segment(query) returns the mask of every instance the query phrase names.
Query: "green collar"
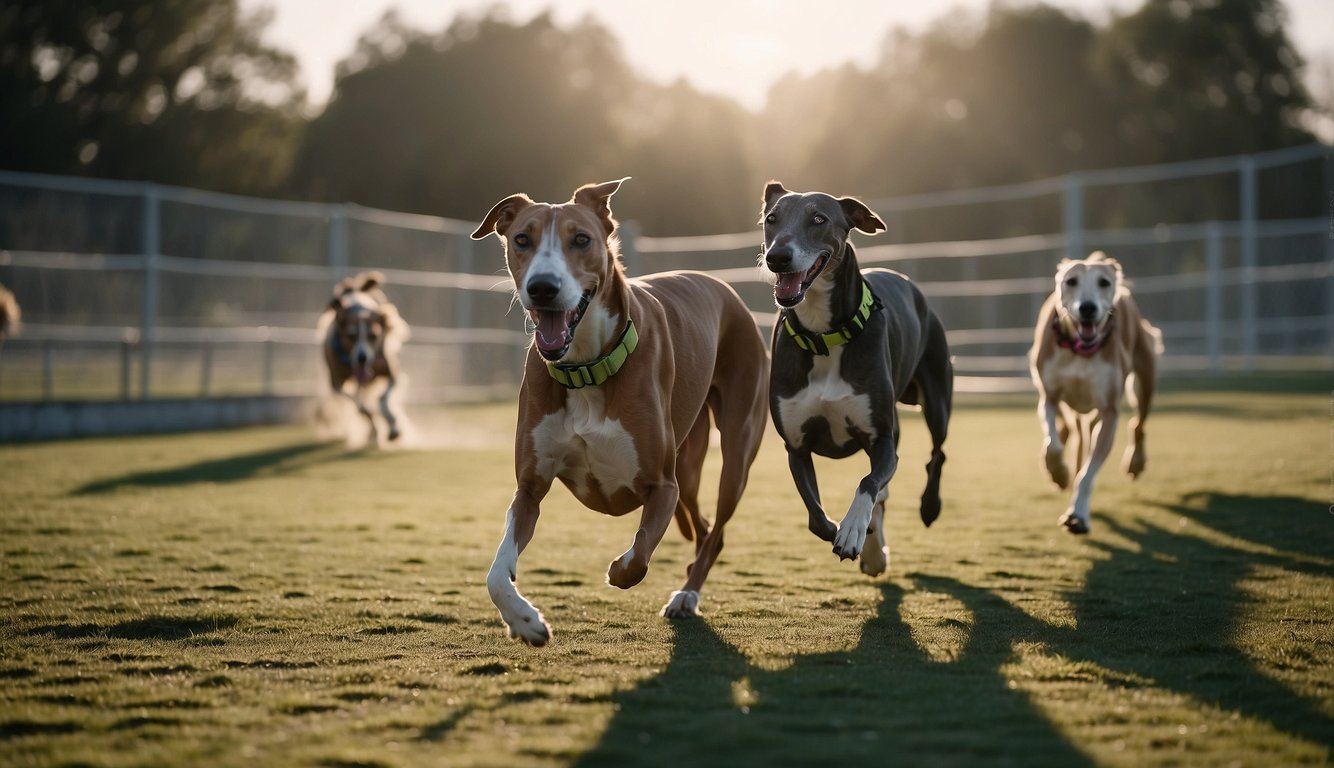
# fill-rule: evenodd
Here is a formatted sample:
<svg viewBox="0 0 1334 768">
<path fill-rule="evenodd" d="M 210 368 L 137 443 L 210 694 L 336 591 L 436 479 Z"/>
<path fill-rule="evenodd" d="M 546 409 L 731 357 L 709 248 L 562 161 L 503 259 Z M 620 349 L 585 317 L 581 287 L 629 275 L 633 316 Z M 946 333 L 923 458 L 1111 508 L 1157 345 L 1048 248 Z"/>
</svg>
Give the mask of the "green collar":
<svg viewBox="0 0 1334 768">
<path fill-rule="evenodd" d="M 799 348 L 817 355 L 826 356 L 830 354 L 830 347 L 845 345 L 859 335 L 864 328 L 871 314 L 882 307 L 864 278 L 861 282 L 862 288 L 862 299 L 856 314 L 846 322 L 836 326 L 831 331 L 822 333 L 812 332 L 801 329 L 795 318 L 795 313 L 784 311 L 782 319 L 783 327 Z"/>
<path fill-rule="evenodd" d="M 567 364 L 561 363 L 548 363 L 547 368 L 551 377 L 568 389 L 578 389 L 588 385 L 596 386 L 602 384 L 618 372 L 637 346 L 638 336 L 632 321 L 628 321 L 619 339 L 617 344 L 608 354 L 586 363 Z"/>
</svg>

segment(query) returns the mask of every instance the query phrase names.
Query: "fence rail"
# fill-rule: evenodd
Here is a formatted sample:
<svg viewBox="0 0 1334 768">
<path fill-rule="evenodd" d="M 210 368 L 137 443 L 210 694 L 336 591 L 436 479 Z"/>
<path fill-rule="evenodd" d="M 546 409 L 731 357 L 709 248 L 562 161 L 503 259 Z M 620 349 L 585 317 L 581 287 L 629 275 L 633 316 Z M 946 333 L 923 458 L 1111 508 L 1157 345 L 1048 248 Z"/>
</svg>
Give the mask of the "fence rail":
<svg viewBox="0 0 1334 768">
<path fill-rule="evenodd" d="M 527 337 L 522 313 L 513 312 L 510 286 L 495 244 L 470 241 L 473 223 L 343 204 L 266 200 L 151 184 L 0 172 L 0 282 L 14 289 L 24 307 L 25 329 L 0 349 L 0 399 L 138 398 L 225 393 L 312 394 L 321 390 L 320 343 L 314 327 L 334 281 L 361 269 L 380 269 L 413 333 L 403 355 L 416 399 L 461 399 L 514 391 Z M 1055 261 L 1101 247 L 1122 261 L 1144 311 L 1164 330 L 1168 350 L 1163 369 L 1169 373 L 1279 367 L 1330 370 L 1334 357 L 1334 221 L 1324 217 L 1260 219 L 1257 171 L 1318 165 L 1330 190 L 1331 148 L 1313 145 L 1254 155 L 1085 172 L 1007 186 L 916 195 L 871 203 L 893 223 L 895 214 L 972 205 L 1023 203 L 1045 195 L 1060 199 L 1062 231 L 940 242 L 882 242 L 860 238 L 858 255 L 863 266 L 890 266 L 913 276 L 947 324 L 962 390 L 1027 387 L 1024 359 L 1038 308 L 1051 288 Z M 1094 188 L 1140 185 L 1220 174 L 1236 176 L 1238 219 L 1104 229 L 1085 228 L 1085 194 Z M 761 241 L 758 231 L 695 237 L 642 237 L 629 221 L 622 228 L 623 255 L 632 274 L 676 268 L 703 268 L 735 286 L 763 328 L 773 326 L 773 306 L 765 277 L 755 264 Z"/>
</svg>

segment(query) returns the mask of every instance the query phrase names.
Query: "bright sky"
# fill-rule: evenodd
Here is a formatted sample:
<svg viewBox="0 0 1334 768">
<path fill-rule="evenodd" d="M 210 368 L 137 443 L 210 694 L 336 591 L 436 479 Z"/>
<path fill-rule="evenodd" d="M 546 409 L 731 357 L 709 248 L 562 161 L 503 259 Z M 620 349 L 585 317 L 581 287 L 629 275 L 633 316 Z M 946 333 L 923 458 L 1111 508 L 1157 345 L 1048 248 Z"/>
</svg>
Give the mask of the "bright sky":
<svg viewBox="0 0 1334 768">
<path fill-rule="evenodd" d="M 525 21 L 545 9 L 554 7 L 556 20 L 564 25 L 591 13 L 617 36 L 632 66 L 651 79 L 666 83 L 683 76 L 697 88 L 733 97 L 753 110 L 762 106 L 769 86 L 786 72 L 809 73 L 852 61 L 865 66 L 875 60 L 886 31 L 897 25 L 917 32 L 939 19 L 965 11 L 983 15 L 991 0 L 835 0 L 818 4 L 807 0 L 615 0 L 509 0 L 508 4 L 516 21 Z M 268 32 L 268 41 L 296 54 L 312 100 L 319 105 L 328 99 L 336 63 L 352 52 L 357 37 L 376 22 L 388 8 L 397 7 L 402 18 L 411 25 L 433 32 L 443 29 L 461 10 L 474 13 L 495 5 L 494 0 L 240 0 L 245 11 L 267 5 L 276 8 L 276 17 Z M 1304 56 L 1334 65 L 1334 0 L 1289 0 L 1289 33 Z M 1050 4 L 1073 10 L 1094 21 L 1104 21 L 1112 10 L 1127 12 L 1139 6 L 1142 0 L 1049 0 Z"/>
</svg>

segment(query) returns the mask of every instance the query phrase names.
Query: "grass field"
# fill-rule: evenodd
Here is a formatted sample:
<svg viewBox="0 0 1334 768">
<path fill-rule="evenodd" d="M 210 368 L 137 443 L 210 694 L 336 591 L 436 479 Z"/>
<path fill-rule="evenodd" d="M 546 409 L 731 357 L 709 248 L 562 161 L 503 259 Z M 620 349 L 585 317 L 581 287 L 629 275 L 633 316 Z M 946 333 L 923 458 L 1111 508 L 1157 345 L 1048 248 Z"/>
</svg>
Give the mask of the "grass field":
<svg viewBox="0 0 1334 768">
<path fill-rule="evenodd" d="M 584 510 L 560 487 L 548 499 L 535 541 L 520 561 L 520 586 L 554 624 L 554 644 L 537 650 L 508 642 L 483 585 L 512 489 L 512 404 L 434 414 L 448 450 L 353 451 L 290 428 L 0 447 L 0 765 L 614 766 L 793 765 L 1328 765 L 1334 748 L 1334 519 L 1330 514 L 1333 407 L 1329 394 L 1171 393 L 1165 395 L 1148 427 L 1149 472 L 1134 484 L 1110 467 L 1098 483 L 1091 536 L 1072 538 L 1055 525 L 1066 499 L 1040 476 L 1033 398 L 960 403 L 947 446 L 942 519 L 928 531 L 916 520 L 927 450 L 920 417 L 909 412 L 887 520 L 892 552 L 889 575 L 872 581 L 809 534 L 776 437 L 768 434 L 720 562 L 705 589 L 702 620 L 667 622 L 655 613 L 681 581 L 690 546 L 671 531 L 643 584 L 624 593 L 602 583 L 606 564 L 628 547 L 638 515 L 614 520 Z M 841 517 L 865 462 L 818 463 L 826 504 Z"/>
</svg>

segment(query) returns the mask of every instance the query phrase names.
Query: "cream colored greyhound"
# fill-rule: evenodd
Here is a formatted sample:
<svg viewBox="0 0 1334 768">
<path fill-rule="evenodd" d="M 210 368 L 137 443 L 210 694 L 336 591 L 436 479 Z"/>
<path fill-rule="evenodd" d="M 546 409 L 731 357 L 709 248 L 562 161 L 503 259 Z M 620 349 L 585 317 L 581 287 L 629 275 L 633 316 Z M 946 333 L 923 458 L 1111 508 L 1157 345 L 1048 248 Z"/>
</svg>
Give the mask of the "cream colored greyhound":
<svg viewBox="0 0 1334 768">
<path fill-rule="evenodd" d="M 545 618 L 516 588 L 518 558 L 533 536 L 541 502 L 557 478 L 588 508 L 617 517 L 644 508 L 632 546 L 607 569 L 607 582 L 625 590 L 645 578 L 652 555 L 673 518 L 696 549 L 683 586 L 671 596 L 661 614 L 675 619 L 696 615 L 702 586 L 723 545 L 723 530 L 739 502 L 764 431 L 766 349 L 752 316 L 731 286 L 701 272 L 671 272 L 630 280 L 624 275 L 609 200 L 624 180 L 580 187 L 566 204 L 539 203 L 520 193 L 496 203 L 472 236 L 478 240 L 494 232 L 501 237 L 518 299 L 536 326 L 520 392 L 515 451 L 517 489 L 507 515 L 505 531 L 486 581 L 511 638 L 542 646 L 552 637 Z M 710 431 L 710 411 L 721 434 L 722 467 L 716 516 L 712 526 L 700 515 L 697 497 Z"/>
<path fill-rule="evenodd" d="M 1043 456 L 1050 477 L 1062 490 L 1070 485 L 1070 472 L 1064 457 L 1064 444 L 1072 432 L 1076 435 L 1075 486 L 1069 506 L 1058 522 L 1074 535 L 1089 532 L 1091 493 L 1097 473 L 1113 447 L 1118 420 L 1118 408 L 1123 390 L 1136 415 L 1130 421 L 1134 442 L 1126 450 L 1122 468 L 1134 479 L 1145 469 L 1144 427 L 1154 395 L 1157 358 L 1163 349 L 1160 331 L 1142 317 L 1116 261 L 1097 251 L 1084 260 L 1064 260 L 1057 266 L 1055 289 L 1038 314 L 1034 343 L 1029 354 L 1031 375 L 1039 391 L 1038 413 L 1044 432 Z"/>
</svg>

